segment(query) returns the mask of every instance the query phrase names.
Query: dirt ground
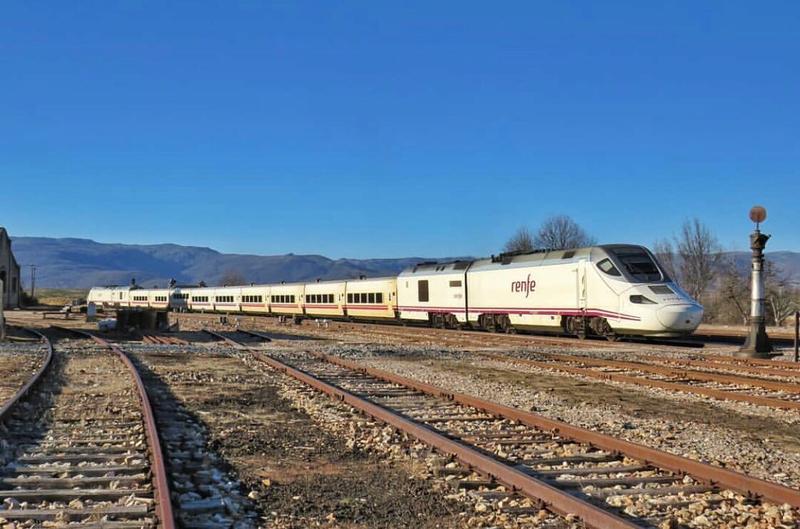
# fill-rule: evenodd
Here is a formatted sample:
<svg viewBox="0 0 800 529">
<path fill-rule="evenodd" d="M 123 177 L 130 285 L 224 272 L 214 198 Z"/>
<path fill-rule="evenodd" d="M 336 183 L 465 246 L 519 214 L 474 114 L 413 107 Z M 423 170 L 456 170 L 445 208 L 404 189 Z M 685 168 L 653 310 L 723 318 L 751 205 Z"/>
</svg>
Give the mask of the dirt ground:
<svg viewBox="0 0 800 529">
<path fill-rule="evenodd" d="M 347 446 L 344 441 L 321 430 L 310 417 L 279 396 L 275 382 L 233 358 L 195 353 L 189 355 L 143 354 L 137 356 L 156 375 L 168 384 L 176 398 L 185 409 L 201 418 L 208 431 L 208 448 L 218 453 L 243 481 L 245 488 L 253 491 L 260 514 L 273 527 L 302 528 L 324 524 L 329 527 L 412 528 L 456 527 L 459 507 L 431 491 L 428 483 L 414 477 L 413 469 L 395 463 L 389 464 L 374 456 Z"/>
</svg>

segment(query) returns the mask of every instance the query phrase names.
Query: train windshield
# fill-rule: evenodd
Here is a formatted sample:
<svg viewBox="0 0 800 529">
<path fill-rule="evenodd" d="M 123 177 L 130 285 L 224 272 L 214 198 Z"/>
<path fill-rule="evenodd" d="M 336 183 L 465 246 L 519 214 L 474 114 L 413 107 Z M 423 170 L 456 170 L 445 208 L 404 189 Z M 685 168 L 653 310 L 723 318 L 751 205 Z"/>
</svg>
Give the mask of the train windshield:
<svg viewBox="0 0 800 529">
<path fill-rule="evenodd" d="M 648 252 L 641 248 L 637 247 L 629 247 L 625 248 L 614 248 L 612 252 L 617 261 L 622 267 L 626 275 L 630 276 L 635 282 L 645 282 L 666 281 L 670 280 L 662 271 L 652 256 Z"/>
</svg>

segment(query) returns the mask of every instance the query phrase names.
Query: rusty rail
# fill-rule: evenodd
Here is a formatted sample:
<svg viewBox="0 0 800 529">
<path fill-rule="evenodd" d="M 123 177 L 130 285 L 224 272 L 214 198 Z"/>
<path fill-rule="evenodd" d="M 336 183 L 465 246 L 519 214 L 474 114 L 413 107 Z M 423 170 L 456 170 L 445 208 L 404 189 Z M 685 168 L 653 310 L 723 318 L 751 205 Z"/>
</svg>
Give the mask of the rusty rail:
<svg viewBox="0 0 800 529">
<path fill-rule="evenodd" d="M 231 338 L 224 335 L 215 331 L 203 328 L 202 331 L 214 337 L 218 338 L 223 341 L 230 346 L 239 349 L 243 349 L 247 347 Z"/>
<path fill-rule="evenodd" d="M 671 367 L 650 365 L 645 363 L 595 358 L 583 356 L 549 353 L 540 353 L 541 355 L 553 360 L 605 367 L 613 367 L 667 376 L 679 376 L 687 379 L 708 382 L 716 382 L 757 387 L 777 391 L 783 391 L 796 394 L 800 393 L 800 384 L 732 375 L 710 373 L 689 369 L 676 369 Z"/>
<path fill-rule="evenodd" d="M 746 358 L 741 358 L 723 355 L 713 354 L 703 356 L 707 359 L 718 363 L 739 364 L 758 366 L 779 366 L 798 370 L 799 364 L 792 361 L 785 360 Z"/>
<path fill-rule="evenodd" d="M 477 354 L 503 362 L 514 362 L 525 365 L 530 365 L 542 369 L 564 372 L 579 376 L 583 376 L 604 381 L 611 381 L 706 396 L 721 400 L 731 400 L 781 409 L 787 409 L 800 410 L 800 401 L 796 401 L 751 395 L 717 389 L 701 387 L 678 383 L 651 379 L 643 377 L 596 371 L 589 368 L 568 366 L 563 364 L 514 357 L 493 353 L 482 352 Z"/>
<path fill-rule="evenodd" d="M 763 376 L 768 375 L 789 378 L 800 377 L 800 371 L 770 367 L 766 367 L 743 364 L 718 362 L 706 360 L 661 357 L 653 355 L 638 355 L 636 360 L 644 360 L 656 362 L 663 362 L 668 364 L 685 365 L 708 369 L 720 369 L 752 374 L 758 376 Z"/>
<path fill-rule="evenodd" d="M 671 471 L 690 475 L 699 481 L 734 490 L 751 497 L 757 497 L 780 504 L 787 503 L 795 507 L 800 507 L 800 491 L 777 484 L 665 452 L 551 419 L 535 414 L 468 395 L 450 392 L 446 390 L 374 368 L 369 368 L 351 361 L 329 355 L 319 354 L 317 356 L 333 364 L 364 373 L 391 383 L 399 384 L 432 395 L 449 398 L 455 402 L 482 410 L 533 427 L 557 432 L 560 436 L 591 444 L 602 449 L 621 453 Z"/>
<path fill-rule="evenodd" d="M 43 334 L 33 329 L 25 329 L 29 332 L 39 336 L 41 340 L 46 346 L 47 349 L 44 360 L 41 366 L 27 382 L 9 399 L 0 407 L 0 423 L 8 416 L 10 411 L 40 380 L 44 374 L 49 368 L 52 362 L 53 356 L 53 347 L 51 341 Z"/>
<path fill-rule="evenodd" d="M 170 493 L 164 459 L 155 419 L 147 392 L 143 382 L 136 368 L 126 353 L 113 344 L 87 331 L 63 327 L 55 327 L 62 330 L 74 333 L 91 339 L 115 353 L 128 368 L 136 386 L 142 407 L 144 426 L 149 446 L 151 469 L 155 489 L 157 516 L 161 523 L 161 529 L 176 529 L 175 518 L 173 512 Z"/>
<path fill-rule="evenodd" d="M 386 408 L 379 406 L 295 368 L 261 352 L 250 349 L 251 354 L 257 359 L 265 364 L 368 414 L 378 420 L 401 430 L 444 453 L 449 454 L 468 466 L 523 494 L 543 502 L 553 511 L 564 515 L 571 514 L 577 516 L 589 527 L 601 529 L 631 529 L 640 527 L 512 467 L 494 459 L 469 446 L 450 439 L 427 427 L 404 417 Z"/>
<path fill-rule="evenodd" d="M 780 504 L 786 503 L 800 508 L 800 491 L 627 441 L 468 395 L 452 392 L 427 384 L 340 358 L 319 353 L 314 356 L 331 363 L 391 383 L 401 385 L 433 396 L 440 397 L 542 430 L 555 432 L 560 436 L 633 458 L 678 473 L 687 474 L 713 487 L 724 487 L 754 498 L 760 498 Z M 487 456 L 476 450 L 439 434 L 431 429 L 328 383 L 257 350 L 247 349 L 258 360 L 405 432 L 445 453 L 450 454 L 469 466 L 529 496 L 542 501 L 553 511 L 564 514 L 572 514 L 582 519 L 590 527 L 606 528 L 635 526 L 596 507 Z"/>
</svg>

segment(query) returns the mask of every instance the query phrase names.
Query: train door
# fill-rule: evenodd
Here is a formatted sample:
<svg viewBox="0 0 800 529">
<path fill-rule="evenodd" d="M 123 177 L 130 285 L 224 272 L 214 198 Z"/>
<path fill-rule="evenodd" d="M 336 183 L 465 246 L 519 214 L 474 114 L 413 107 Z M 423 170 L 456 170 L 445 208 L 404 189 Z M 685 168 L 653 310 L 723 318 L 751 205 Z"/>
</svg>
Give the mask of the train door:
<svg viewBox="0 0 800 529">
<path fill-rule="evenodd" d="M 588 293 L 586 272 L 587 262 L 588 261 L 582 260 L 577 263 L 577 272 L 576 277 L 577 283 L 576 287 L 577 297 L 577 308 L 584 311 L 587 307 L 587 303 Z"/>
</svg>

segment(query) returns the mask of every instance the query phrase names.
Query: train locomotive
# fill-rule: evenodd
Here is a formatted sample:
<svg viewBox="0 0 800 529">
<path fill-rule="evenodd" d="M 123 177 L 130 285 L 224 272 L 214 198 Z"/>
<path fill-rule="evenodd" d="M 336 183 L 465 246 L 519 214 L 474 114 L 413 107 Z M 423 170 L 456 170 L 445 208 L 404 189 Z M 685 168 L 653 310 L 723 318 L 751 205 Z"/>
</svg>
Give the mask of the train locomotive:
<svg viewBox="0 0 800 529">
<path fill-rule="evenodd" d="M 322 318 L 360 321 L 417 323 L 444 328 L 466 328 L 512 333 L 518 330 L 579 336 L 601 336 L 612 340 L 622 336 L 677 337 L 691 334 L 701 322 L 704 309 L 674 282 L 648 249 L 639 245 L 613 244 L 566 250 L 505 253 L 484 259 L 420 263 L 405 270 L 395 277 L 367 278 L 299 283 L 213 287 L 175 287 L 166 289 L 130 287 L 96 287 L 91 289 L 87 301 L 106 308 L 135 307 L 200 312 L 276 315 L 296 318 Z"/>
</svg>

